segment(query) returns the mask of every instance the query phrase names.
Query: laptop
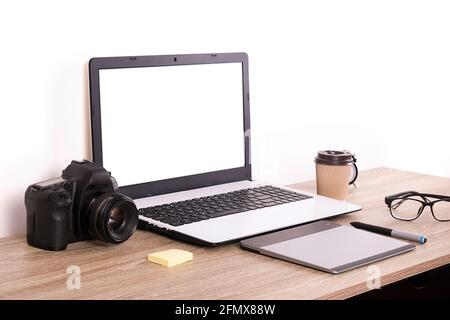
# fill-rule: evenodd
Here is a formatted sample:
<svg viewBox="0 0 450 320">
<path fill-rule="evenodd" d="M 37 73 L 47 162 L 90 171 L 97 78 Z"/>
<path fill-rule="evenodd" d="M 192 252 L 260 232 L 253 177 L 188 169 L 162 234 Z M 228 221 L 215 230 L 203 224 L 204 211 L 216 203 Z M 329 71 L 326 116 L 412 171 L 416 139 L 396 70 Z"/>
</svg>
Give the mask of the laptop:
<svg viewBox="0 0 450 320">
<path fill-rule="evenodd" d="M 196 54 L 92 58 L 89 63 L 92 147 L 93 161 L 102 165 L 116 178 L 121 192 L 133 198 L 139 210 L 139 227 L 161 233 L 177 239 L 203 245 L 217 245 L 268 232 L 360 210 L 360 206 L 344 201 L 340 201 L 252 179 L 250 147 L 251 143 L 248 57 L 246 53 L 217 53 L 211 54 Z"/>
</svg>

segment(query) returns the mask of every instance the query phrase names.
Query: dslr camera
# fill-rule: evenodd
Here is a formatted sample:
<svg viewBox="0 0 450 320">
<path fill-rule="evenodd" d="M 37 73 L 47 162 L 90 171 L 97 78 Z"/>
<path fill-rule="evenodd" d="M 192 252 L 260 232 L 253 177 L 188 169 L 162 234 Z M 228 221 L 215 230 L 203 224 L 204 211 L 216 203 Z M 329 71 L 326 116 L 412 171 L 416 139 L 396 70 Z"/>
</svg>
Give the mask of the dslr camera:
<svg viewBox="0 0 450 320">
<path fill-rule="evenodd" d="M 61 177 L 37 183 L 28 187 L 25 194 L 25 203 L 27 211 L 27 240 L 29 245 L 46 250 L 64 250 L 69 243 L 95 238 L 105 242 L 116 244 L 124 242 L 135 232 L 138 221 L 138 211 L 132 199 L 124 194 L 119 193 L 117 183 L 110 173 L 101 166 L 89 161 L 74 161 L 63 171 Z"/>
</svg>

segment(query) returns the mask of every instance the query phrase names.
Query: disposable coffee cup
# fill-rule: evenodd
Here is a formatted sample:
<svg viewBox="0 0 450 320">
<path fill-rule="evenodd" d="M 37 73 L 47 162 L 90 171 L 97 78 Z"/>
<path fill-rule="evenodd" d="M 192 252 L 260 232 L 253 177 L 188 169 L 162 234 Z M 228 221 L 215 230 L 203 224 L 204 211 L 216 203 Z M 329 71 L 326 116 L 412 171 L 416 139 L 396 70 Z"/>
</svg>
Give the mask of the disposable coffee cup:
<svg viewBox="0 0 450 320">
<path fill-rule="evenodd" d="M 354 183 L 357 177 L 356 159 L 352 153 L 348 151 L 339 151 L 327 150 L 325 151 L 319 151 L 315 159 L 316 167 L 316 176 L 317 194 L 328 197 L 340 200 L 344 200 L 347 198 L 349 185 Z"/>
</svg>

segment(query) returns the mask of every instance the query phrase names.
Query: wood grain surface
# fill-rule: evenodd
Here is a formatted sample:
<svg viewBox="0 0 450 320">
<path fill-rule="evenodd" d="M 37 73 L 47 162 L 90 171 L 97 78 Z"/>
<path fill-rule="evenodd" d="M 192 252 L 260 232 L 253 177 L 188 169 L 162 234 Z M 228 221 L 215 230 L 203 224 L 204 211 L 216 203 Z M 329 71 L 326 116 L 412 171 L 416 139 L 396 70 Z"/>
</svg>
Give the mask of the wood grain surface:
<svg viewBox="0 0 450 320">
<path fill-rule="evenodd" d="M 367 282 L 369 275 L 365 266 L 339 275 L 334 275 L 242 250 L 237 243 L 213 248 L 200 247 L 178 242 L 156 234 L 138 230 L 131 239 L 120 245 L 111 245 L 95 241 L 87 241 L 71 244 L 66 251 L 50 252 L 30 247 L 23 236 L 11 237 L 0 239 L 0 299 L 342 299 L 368 291 Z M 445 264 L 450 263 L 450 222 L 438 222 L 433 219 L 428 208 L 417 221 L 409 222 L 395 221 L 384 204 L 384 195 L 410 190 L 450 195 L 450 179 L 384 168 L 378 168 L 361 172 L 357 184 L 357 188 L 350 191 L 349 201 L 362 205 L 364 209 L 359 212 L 331 219 L 344 225 L 356 220 L 426 235 L 429 241 L 424 245 L 418 245 L 414 251 L 375 263 L 381 270 L 381 284 L 385 285 Z M 178 247 L 193 252 L 195 260 L 172 268 L 163 267 L 146 261 L 147 253 Z M 81 289 L 69 290 L 66 285 L 67 268 L 72 265 L 80 266 L 81 274 Z M 312 181 L 293 186 L 306 191 L 314 192 L 316 184 Z"/>
</svg>

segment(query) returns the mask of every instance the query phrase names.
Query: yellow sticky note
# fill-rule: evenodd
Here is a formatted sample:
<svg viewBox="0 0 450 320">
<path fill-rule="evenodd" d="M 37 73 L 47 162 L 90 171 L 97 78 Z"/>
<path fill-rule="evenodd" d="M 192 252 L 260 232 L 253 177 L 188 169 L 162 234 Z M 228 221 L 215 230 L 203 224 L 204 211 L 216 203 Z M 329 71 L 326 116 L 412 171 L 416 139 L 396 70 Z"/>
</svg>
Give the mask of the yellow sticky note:
<svg viewBox="0 0 450 320">
<path fill-rule="evenodd" d="M 148 254 L 148 261 L 156 263 L 165 266 L 170 267 L 187 262 L 193 260 L 193 254 L 189 251 L 178 249 L 171 249 Z"/>
</svg>

